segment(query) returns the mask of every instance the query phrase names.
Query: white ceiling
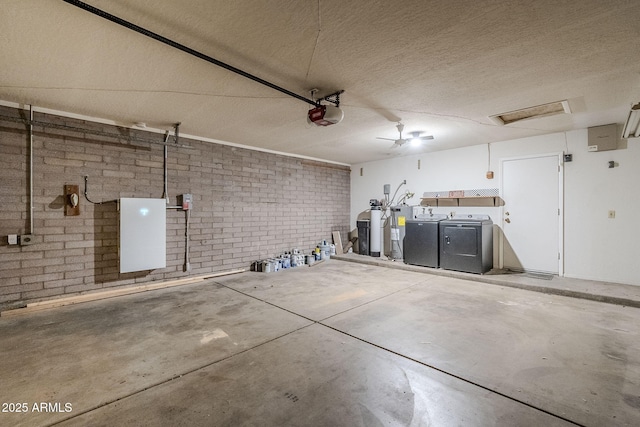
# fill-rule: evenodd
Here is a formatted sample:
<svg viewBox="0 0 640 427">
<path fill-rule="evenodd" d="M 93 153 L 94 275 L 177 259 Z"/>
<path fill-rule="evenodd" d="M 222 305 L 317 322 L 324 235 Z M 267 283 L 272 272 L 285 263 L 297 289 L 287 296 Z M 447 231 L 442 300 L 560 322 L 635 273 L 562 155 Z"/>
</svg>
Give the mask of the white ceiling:
<svg viewBox="0 0 640 427">
<path fill-rule="evenodd" d="M 340 105 L 345 115 L 343 122 L 323 129 L 306 123 L 308 104 L 144 36 L 59 0 L 3 0 L 0 16 L 0 99 L 116 121 L 125 126 L 144 121 L 151 128 L 170 129 L 173 123 L 181 122 L 180 133 L 349 164 L 401 155 L 447 149 L 611 123 L 623 123 L 632 102 L 640 101 L 640 5 L 636 0 L 436 1 L 414 0 L 234 0 L 87 0 L 86 3 L 308 98 L 310 88 L 319 88 L 322 96 L 343 88 Z M 534 119 L 500 127 L 488 119 L 490 115 L 564 99 L 569 100 L 573 114 Z M 375 137 L 396 138 L 399 119 L 405 124 L 405 132 L 424 131 L 436 137 L 419 148 L 405 147 L 391 151 L 392 143 Z"/>
</svg>

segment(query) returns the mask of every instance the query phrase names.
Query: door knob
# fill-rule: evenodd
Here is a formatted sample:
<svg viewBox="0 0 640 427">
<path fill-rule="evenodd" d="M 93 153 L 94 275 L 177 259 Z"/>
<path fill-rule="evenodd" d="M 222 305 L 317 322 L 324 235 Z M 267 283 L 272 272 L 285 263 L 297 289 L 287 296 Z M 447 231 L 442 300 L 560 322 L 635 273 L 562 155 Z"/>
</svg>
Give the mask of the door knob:
<svg viewBox="0 0 640 427">
<path fill-rule="evenodd" d="M 506 218 L 505 221 L 506 223 L 510 223 L 510 221 L 511 223 L 510 218 Z"/>
</svg>

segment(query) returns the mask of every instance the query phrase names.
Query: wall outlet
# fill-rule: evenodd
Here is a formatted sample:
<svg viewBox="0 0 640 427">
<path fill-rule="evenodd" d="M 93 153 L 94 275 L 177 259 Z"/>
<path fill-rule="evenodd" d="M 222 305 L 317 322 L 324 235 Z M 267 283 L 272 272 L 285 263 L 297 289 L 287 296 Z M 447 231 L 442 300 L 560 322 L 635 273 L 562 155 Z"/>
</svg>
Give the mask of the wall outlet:
<svg viewBox="0 0 640 427">
<path fill-rule="evenodd" d="M 613 219 L 615 219 L 615 210 L 609 210 L 608 213 L 608 218 Z"/>
<path fill-rule="evenodd" d="M 18 236 L 19 240 L 19 244 L 23 246 L 28 245 L 30 245 L 34 243 L 34 236 L 31 234 L 26 234 Z"/>
</svg>

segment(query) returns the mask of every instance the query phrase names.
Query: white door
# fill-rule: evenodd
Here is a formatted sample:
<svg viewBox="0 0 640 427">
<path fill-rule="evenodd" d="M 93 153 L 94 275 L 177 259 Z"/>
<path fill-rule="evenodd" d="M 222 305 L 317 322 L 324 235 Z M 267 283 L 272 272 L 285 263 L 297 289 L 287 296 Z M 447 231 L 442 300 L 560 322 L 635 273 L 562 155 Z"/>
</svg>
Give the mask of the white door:
<svg viewBox="0 0 640 427">
<path fill-rule="evenodd" d="M 502 160 L 502 197 L 505 203 L 502 210 L 502 237 L 501 254 L 503 268 L 519 271 L 528 271 L 561 274 L 561 242 L 562 213 L 560 209 L 562 192 L 561 184 L 561 157 L 557 154 Z"/>
</svg>

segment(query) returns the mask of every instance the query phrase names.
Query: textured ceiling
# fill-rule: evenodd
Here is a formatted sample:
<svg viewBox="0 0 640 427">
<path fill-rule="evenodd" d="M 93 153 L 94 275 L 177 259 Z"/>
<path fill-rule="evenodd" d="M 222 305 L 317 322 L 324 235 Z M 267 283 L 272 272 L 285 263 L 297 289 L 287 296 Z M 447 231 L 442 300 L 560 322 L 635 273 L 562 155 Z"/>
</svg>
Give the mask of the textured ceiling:
<svg viewBox="0 0 640 427">
<path fill-rule="evenodd" d="M 322 95 L 342 89 L 341 104 L 345 117 L 341 123 L 323 129 L 306 124 L 308 104 L 103 19 L 60 0 L 3 0 L 0 16 L 0 99 L 112 120 L 127 127 L 143 121 L 151 128 L 170 129 L 172 124 L 181 121 L 180 133 L 349 164 L 401 155 L 433 151 L 624 121 L 631 103 L 640 101 L 640 8 L 636 0 L 515 1 L 335 0 L 233 0 L 86 0 L 89 4 L 308 98 L 310 88 L 319 88 Z M 488 119 L 491 115 L 568 98 L 573 113 L 500 126 Z M 405 124 L 405 132 L 423 131 L 436 137 L 419 147 L 390 148 L 391 143 L 375 137 L 396 138 L 399 119 Z"/>
</svg>

